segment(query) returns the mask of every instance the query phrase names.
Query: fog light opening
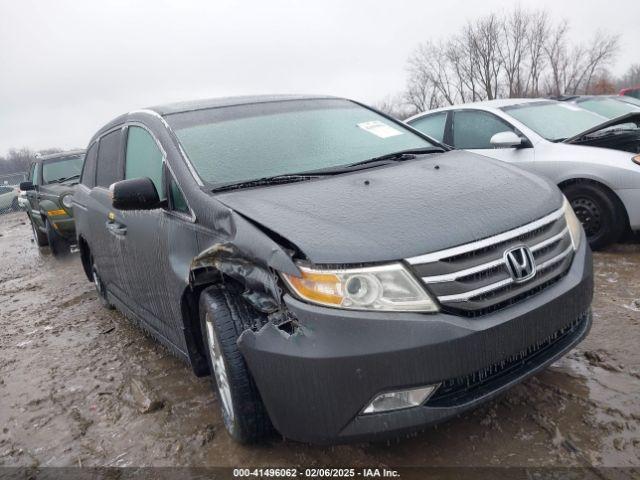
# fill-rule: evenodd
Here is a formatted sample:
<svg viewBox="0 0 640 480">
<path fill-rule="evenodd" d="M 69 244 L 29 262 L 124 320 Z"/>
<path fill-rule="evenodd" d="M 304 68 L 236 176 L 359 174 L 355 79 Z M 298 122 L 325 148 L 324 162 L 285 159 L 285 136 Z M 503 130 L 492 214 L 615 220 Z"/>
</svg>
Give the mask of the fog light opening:
<svg viewBox="0 0 640 480">
<path fill-rule="evenodd" d="M 422 387 L 392 392 L 386 392 L 378 394 L 365 408 L 361 414 L 369 414 L 380 413 L 398 410 L 420 406 L 426 401 L 437 388 L 439 384 Z"/>
</svg>

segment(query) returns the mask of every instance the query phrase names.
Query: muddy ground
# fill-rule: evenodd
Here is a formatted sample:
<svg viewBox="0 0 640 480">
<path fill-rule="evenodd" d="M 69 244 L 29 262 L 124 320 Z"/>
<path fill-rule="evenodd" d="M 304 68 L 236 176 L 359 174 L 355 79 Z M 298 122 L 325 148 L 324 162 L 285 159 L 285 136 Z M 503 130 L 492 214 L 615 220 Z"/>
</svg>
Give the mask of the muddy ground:
<svg viewBox="0 0 640 480">
<path fill-rule="evenodd" d="M 17 466 L 303 466 L 442 465 L 585 466 L 640 466 L 640 244 L 632 242 L 595 255 L 596 287 L 593 328 L 588 338 L 567 357 L 499 399 L 454 420 L 397 442 L 329 447 L 317 447 L 273 438 L 263 445 L 247 447 L 234 444 L 224 431 L 216 396 L 211 392 L 207 378 L 197 379 L 186 366 L 128 322 L 120 313 L 103 309 L 81 269 L 77 254 L 65 263 L 54 260 L 46 250 L 38 251 L 23 213 L 0 215 L 0 465 Z"/>
</svg>

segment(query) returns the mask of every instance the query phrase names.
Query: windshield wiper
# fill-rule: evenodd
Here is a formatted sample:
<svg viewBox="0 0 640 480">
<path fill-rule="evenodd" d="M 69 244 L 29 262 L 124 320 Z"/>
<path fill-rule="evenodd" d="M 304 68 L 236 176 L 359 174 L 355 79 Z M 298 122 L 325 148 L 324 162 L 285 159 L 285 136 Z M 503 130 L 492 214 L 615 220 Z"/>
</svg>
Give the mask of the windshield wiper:
<svg viewBox="0 0 640 480">
<path fill-rule="evenodd" d="M 381 156 L 368 159 L 350 164 L 324 168 L 297 173 L 272 176 L 234 183 L 222 184 L 212 189 L 212 192 L 217 192 L 269 185 L 299 182 L 306 181 L 325 176 L 335 175 L 360 169 L 365 166 L 373 167 L 377 164 L 386 164 L 394 162 L 413 159 L 418 155 L 433 153 L 443 153 L 445 150 L 439 147 L 423 147 L 421 148 L 409 149 L 391 153 Z"/>
<path fill-rule="evenodd" d="M 61 183 L 72 179 L 76 179 L 80 177 L 80 174 L 76 174 L 68 177 L 62 177 L 48 182 L 46 182 L 50 184 L 53 183 Z"/>
<path fill-rule="evenodd" d="M 279 175 L 268 177 L 264 177 L 256 179 L 234 183 L 223 184 L 212 189 L 212 192 L 218 192 L 252 187 L 269 185 L 291 183 L 310 180 L 318 177 L 318 175 L 304 174 L 285 174 L 283 175 Z"/>
<path fill-rule="evenodd" d="M 412 149 L 408 149 L 395 152 L 357 162 L 347 165 L 342 168 L 350 168 L 389 160 L 394 161 L 401 161 L 413 159 L 418 155 L 433 153 L 442 153 L 446 151 L 442 148 L 438 147 L 425 147 Z"/>
<path fill-rule="evenodd" d="M 329 175 L 345 173 L 366 168 L 372 168 L 381 165 L 386 165 L 395 162 L 414 159 L 418 155 L 433 153 L 443 153 L 445 150 L 439 147 L 423 147 L 421 148 L 411 149 L 395 152 L 345 165 L 341 165 L 302 172 L 302 174 L 319 175 Z"/>
</svg>

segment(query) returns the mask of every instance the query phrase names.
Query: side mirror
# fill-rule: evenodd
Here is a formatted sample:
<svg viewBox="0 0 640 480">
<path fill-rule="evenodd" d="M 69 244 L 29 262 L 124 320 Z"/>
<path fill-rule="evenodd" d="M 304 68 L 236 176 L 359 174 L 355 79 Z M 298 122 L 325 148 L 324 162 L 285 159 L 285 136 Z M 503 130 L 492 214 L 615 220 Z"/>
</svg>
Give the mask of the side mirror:
<svg viewBox="0 0 640 480">
<path fill-rule="evenodd" d="M 110 188 L 112 196 L 112 206 L 117 209 L 122 210 L 152 210 L 160 207 L 160 199 L 154 184 L 150 178 L 146 177 L 124 180 L 112 184 Z"/>
<path fill-rule="evenodd" d="M 19 189 L 23 191 L 26 191 L 35 190 L 35 187 L 31 181 L 24 181 L 19 184 Z"/>
<path fill-rule="evenodd" d="M 523 145 L 523 139 L 513 132 L 511 131 L 503 131 L 505 132 L 500 132 L 492 136 L 490 140 L 491 145 L 497 148 L 510 148 L 519 147 Z"/>
</svg>

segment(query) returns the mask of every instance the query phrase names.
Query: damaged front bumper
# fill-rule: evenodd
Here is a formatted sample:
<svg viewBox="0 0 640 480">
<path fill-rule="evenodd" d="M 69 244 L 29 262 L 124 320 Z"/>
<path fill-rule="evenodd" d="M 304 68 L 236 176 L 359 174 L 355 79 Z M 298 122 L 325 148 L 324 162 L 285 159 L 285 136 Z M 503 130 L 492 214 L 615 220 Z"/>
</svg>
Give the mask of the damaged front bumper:
<svg viewBox="0 0 640 480">
<path fill-rule="evenodd" d="M 494 313 L 476 318 L 465 318 L 444 313 L 434 314 L 368 312 L 350 311 L 314 306 L 285 295 L 285 301 L 290 312 L 298 319 L 299 327 L 291 336 L 270 323 L 257 332 L 245 331 L 237 342 L 251 370 L 274 426 L 285 437 L 301 441 L 325 443 L 380 439 L 408 433 L 428 424 L 442 421 L 486 401 L 547 366 L 571 349 L 585 337 L 591 325 L 590 305 L 593 292 L 591 252 L 583 241 L 568 273 L 552 286 L 533 297 Z M 386 413 L 362 414 L 363 409 L 378 393 L 435 384 L 441 385 L 423 405 Z"/>
</svg>

